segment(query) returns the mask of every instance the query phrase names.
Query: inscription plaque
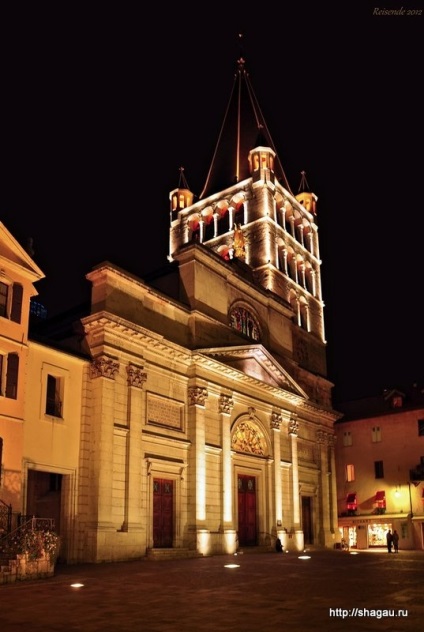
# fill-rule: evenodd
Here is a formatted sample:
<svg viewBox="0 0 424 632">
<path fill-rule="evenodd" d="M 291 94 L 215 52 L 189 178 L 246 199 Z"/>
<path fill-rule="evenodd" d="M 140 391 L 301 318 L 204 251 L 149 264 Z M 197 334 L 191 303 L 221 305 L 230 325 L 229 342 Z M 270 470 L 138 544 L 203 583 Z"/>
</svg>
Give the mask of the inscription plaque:
<svg viewBox="0 0 424 632">
<path fill-rule="evenodd" d="M 148 394 L 147 399 L 147 421 L 150 423 L 179 430 L 182 430 L 183 422 L 183 413 L 184 403 L 161 397 Z"/>
</svg>

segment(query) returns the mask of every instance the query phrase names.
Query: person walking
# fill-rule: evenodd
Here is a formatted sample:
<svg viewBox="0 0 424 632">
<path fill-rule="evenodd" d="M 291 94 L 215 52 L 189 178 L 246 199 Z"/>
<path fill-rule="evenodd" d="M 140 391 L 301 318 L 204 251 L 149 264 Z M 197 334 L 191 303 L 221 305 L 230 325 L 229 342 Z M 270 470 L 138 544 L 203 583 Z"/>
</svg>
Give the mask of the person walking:
<svg viewBox="0 0 424 632">
<path fill-rule="evenodd" d="M 392 551 L 393 538 L 391 530 L 389 529 L 387 532 L 386 536 L 387 546 L 388 553 L 391 553 Z"/>
<path fill-rule="evenodd" d="M 397 531 L 395 530 L 394 529 L 392 536 L 393 548 L 395 553 L 398 553 L 399 535 Z"/>
</svg>

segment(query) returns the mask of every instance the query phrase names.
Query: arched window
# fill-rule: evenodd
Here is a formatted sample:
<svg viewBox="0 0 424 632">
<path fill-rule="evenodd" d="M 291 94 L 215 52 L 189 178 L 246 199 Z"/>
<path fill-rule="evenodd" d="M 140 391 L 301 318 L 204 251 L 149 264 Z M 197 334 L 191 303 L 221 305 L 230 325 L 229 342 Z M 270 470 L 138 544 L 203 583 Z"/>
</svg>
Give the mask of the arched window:
<svg viewBox="0 0 424 632">
<path fill-rule="evenodd" d="M 260 341 L 260 330 L 256 319 L 248 310 L 240 306 L 236 306 L 230 312 L 230 326 L 240 332 L 256 341 Z"/>
</svg>

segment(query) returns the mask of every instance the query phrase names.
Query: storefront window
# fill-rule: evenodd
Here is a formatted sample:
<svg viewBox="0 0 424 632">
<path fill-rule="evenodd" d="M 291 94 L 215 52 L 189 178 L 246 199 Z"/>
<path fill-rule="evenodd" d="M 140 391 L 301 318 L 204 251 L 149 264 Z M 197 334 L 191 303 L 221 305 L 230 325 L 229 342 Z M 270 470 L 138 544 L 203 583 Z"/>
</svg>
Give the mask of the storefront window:
<svg viewBox="0 0 424 632">
<path fill-rule="evenodd" d="M 392 523 L 375 523 L 368 526 L 368 537 L 369 547 L 378 547 L 387 545 L 386 536 L 387 531 L 390 529 L 392 530 Z"/>
</svg>

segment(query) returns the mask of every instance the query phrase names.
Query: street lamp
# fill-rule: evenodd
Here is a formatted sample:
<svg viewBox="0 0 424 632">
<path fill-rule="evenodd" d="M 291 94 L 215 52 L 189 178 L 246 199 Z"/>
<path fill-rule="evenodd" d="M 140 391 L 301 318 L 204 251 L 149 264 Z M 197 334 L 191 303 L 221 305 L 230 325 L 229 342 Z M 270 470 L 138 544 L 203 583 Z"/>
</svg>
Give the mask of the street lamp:
<svg viewBox="0 0 424 632">
<path fill-rule="evenodd" d="M 408 486 L 408 490 L 409 500 L 410 510 L 409 514 L 412 519 L 413 515 L 412 503 L 411 488 L 411 481 L 407 481 Z M 395 492 L 395 497 L 398 498 L 401 496 L 401 485 L 398 485 Z"/>
</svg>

